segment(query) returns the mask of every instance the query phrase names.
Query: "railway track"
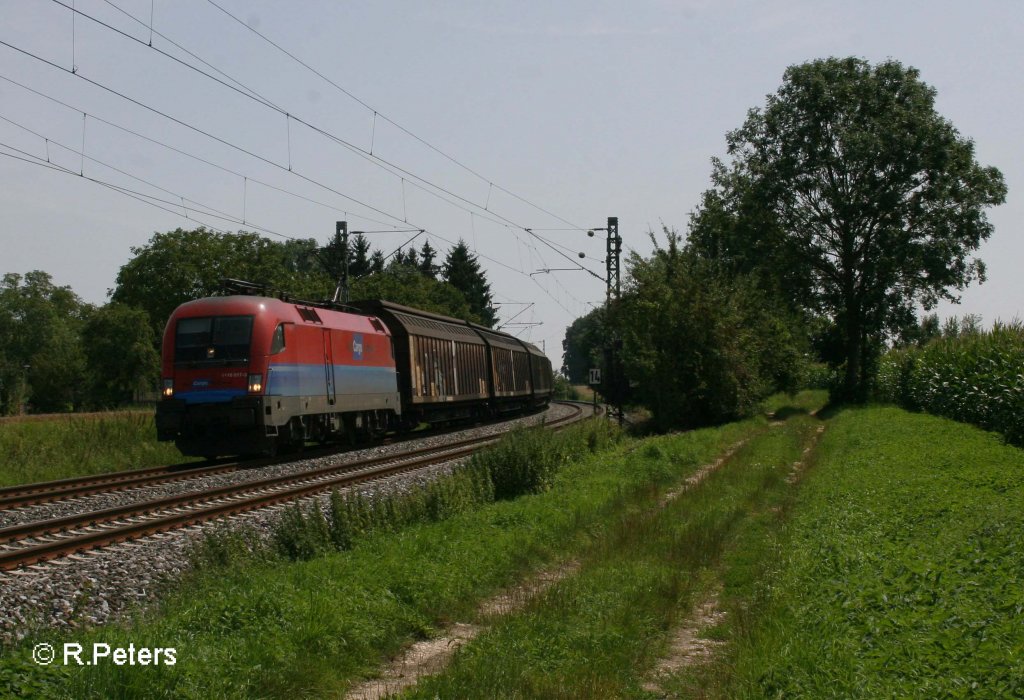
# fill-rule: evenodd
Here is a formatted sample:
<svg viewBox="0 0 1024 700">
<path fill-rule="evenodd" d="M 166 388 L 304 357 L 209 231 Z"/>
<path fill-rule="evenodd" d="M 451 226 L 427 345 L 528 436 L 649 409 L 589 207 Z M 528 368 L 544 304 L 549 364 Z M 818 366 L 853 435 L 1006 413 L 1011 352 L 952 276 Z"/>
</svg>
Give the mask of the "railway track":
<svg viewBox="0 0 1024 700">
<path fill-rule="evenodd" d="M 0 510 L 7 510 L 83 496 L 109 492 L 234 471 L 240 468 L 243 463 L 236 462 L 220 463 L 213 466 L 203 462 L 189 463 L 115 472 L 0 488 Z M 245 466 L 260 466 L 249 463 Z"/>
<path fill-rule="evenodd" d="M 25 507 L 80 497 L 234 472 L 244 469 L 250 469 L 303 459 L 316 459 L 350 451 L 351 447 L 330 446 L 318 448 L 307 448 L 300 452 L 276 457 L 268 457 L 231 461 L 224 459 L 211 462 L 194 462 L 115 472 L 19 485 L 0 488 L 0 511 Z M 464 425 L 458 427 L 427 431 L 387 440 L 383 444 L 417 440 L 466 429 Z"/>
<path fill-rule="evenodd" d="M 442 446 L 421 448 L 394 455 L 326 466 L 317 469 L 201 491 L 197 491 L 54 519 L 22 524 L 0 529 L 0 570 L 13 570 L 72 554 L 286 502 L 327 490 L 345 488 L 363 482 L 389 476 L 464 457 L 501 438 L 499 434 L 462 440 Z M 584 412 L 584 406 L 573 405 L 574 413 L 547 423 L 548 427 L 556 429 L 580 419 Z M 86 488 L 98 488 L 93 493 L 103 491 L 101 477 L 94 477 Z M 237 462 L 207 468 L 211 470 L 239 469 Z M 154 483 L 172 478 L 155 472 L 142 477 L 155 479 Z M 113 489 L 128 488 L 121 479 L 113 481 Z"/>
</svg>

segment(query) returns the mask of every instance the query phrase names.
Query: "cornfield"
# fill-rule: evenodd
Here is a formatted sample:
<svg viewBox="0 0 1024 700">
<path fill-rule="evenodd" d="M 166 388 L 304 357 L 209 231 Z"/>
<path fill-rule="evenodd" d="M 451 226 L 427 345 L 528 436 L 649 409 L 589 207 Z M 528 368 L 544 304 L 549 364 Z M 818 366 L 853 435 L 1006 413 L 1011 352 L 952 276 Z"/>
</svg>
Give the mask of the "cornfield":
<svg viewBox="0 0 1024 700">
<path fill-rule="evenodd" d="M 1008 442 L 1024 446 L 1024 325 L 1019 320 L 1008 323 L 996 323 L 991 331 L 972 333 L 951 338 L 939 338 L 920 348 L 914 347 L 892 350 L 883 357 L 877 379 L 876 396 L 879 400 L 977 425 L 983 428 L 1002 433 Z"/>
</svg>

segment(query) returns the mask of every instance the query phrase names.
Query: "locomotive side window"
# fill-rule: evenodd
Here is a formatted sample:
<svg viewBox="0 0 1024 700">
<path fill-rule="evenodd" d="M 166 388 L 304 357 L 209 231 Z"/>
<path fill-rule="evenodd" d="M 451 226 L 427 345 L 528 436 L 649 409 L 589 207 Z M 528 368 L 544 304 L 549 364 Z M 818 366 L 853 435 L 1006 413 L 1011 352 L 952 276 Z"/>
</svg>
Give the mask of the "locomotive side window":
<svg viewBox="0 0 1024 700">
<path fill-rule="evenodd" d="M 220 317 L 188 318 L 178 320 L 175 341 L 175 364 L 180 367 L 205 365 L 210 366 L 224 366 L 230 364 L 243 364 L 249 361 L 253 316 L 224 316 Z"/>
<path fill-rule="evenodd" d="M 285 324 L 282 323 L 277 326 L 273 335 L 270 350 L 271 355 L 280 353 L 286 348 L 285 333 Z"/>
</svg>

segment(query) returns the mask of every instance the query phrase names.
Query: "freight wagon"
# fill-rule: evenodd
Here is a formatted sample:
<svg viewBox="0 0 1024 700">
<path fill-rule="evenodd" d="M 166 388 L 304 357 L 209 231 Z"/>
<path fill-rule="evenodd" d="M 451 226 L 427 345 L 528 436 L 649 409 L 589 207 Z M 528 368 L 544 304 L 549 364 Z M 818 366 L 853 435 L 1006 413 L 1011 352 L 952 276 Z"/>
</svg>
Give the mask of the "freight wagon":
<svg viewBox="0 0 1024 700">
<path fill-rule="evenodd" d="M 155 413 L 159 440 L 173 440 L 184 454 L 211 457 L 219 455 L 269 453 L 310 440 L 353 439 L 412 429 L 420 424 L 480 420 L 498 415 L 544 408 L 550 400 L 552 381 L 550 361 L 539 349 L 508 334 L 452 318 L 382 301 L 356 302 L 348 306 L 306 303 L 259 295 L 241 294 L 196 300 L 179 306 L 167 322 L 162 345 L 162 398 Z"/>
</svg>

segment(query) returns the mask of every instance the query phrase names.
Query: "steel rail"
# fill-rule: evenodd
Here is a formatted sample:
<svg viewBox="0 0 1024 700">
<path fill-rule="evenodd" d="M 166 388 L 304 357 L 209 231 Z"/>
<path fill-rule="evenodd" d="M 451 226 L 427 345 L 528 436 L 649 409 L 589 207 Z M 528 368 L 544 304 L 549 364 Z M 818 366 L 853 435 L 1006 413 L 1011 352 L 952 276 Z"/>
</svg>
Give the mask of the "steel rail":
<svg viewBox="0 0 1024 700">
<path fill-rule="evenodd" d="M 191 525 L 280 503 L 334 488 L 342 487 L 464 457 L 499 439 L 502 435 L 488 435 L 438 447 L 430 447 L 344 464 L 336 464 L 318 469 L 228 486 L 202 492 L 194 492 L 52 520 L 24 524 L 0 529 L 0 540 L 14 542 L 25 539 L 45 537 L 54 533 L 112 524 L 119 521 L 174 509 L 198 507 L 124 524 L 0 552 L 0 571 L 15 569 L 102 546 Z M 574 404 L 575 413 L 547 423 L 547 427 L 557 429 L 581 418 L 584 409 Z"/>
<path fill-rule="evenodd" d="M 241 462 L 224 463 L 211 466 L 205 462 L 188 463 L 114 472 L 20 485 L 0 489 L 0 510 L 7 510 L 81 496 L 123 490 L 136 487 L 233 471 L 240 468 Z"/>
<path fill-rule="evenodd" d="M 349 445 L 336 445 L 324 447 L 306 448 L 299 452 L 280 455 L 273 457 L 260 457 L 236 461 L 219 460 L 187 463 L 113 472 L 17 485 L 0 488 L 0 510 L 8 510 L 85 496 L 185 480 L 294 461 L 298 459 L 314 459 L 351 451 L 353 447 Z M 359 445 L 354 449 L 364 449 L 368 447 L 412 441 L 467 429 L 465 425 L 440 430 L 436 429 L 407 435 L 398 438 L 390 437 L 372 445 Z"/>
</svg>

